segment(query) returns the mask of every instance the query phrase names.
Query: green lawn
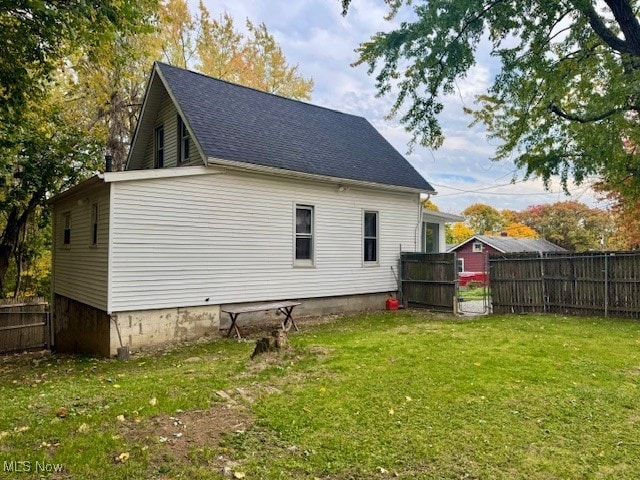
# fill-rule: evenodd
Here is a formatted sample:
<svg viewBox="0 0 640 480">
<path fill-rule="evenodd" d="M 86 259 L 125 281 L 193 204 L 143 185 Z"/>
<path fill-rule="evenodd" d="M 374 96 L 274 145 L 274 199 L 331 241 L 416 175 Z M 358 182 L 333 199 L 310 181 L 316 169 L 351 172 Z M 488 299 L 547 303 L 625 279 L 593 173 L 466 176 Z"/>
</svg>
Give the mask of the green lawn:
<svg viewBox="0 0 640 480">
<path fill-rule="evenodd" d="M 426 313 L 401 311 L 344 318 L 311 326 L 300 320 L 301 332 L 290 335 L 290 350 L 249 359 L 254 344 L 218 339 L 124 362 L 38 354 L 0 359 L 0 478 L 24 478 L 189 479 L 224 478 L 266 478 L 342 479 L 347 478 L 467 478 L 471 479 L 516 478 L 640 478 L 640 323 L 622 320 L 544 316 L 488 316 L 471 320 Z M 65 467 L 62 473 L 35 472 L 58 465 Z"/>
</svg>

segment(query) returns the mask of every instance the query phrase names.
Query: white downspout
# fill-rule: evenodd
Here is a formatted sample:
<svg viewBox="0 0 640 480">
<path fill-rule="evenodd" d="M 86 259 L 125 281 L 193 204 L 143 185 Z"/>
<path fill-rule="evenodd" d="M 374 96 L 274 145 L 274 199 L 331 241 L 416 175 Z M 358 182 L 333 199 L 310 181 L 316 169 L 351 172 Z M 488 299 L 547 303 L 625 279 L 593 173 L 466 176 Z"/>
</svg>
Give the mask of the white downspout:
<svg viewBox="0 0 640 480">
<path fill-rule="evenodd" d="M 420 198 L 419 194 L 418 211 L 418 220 L 415 232 L 414 242 L 414 252 L 421 252 L 421 231 L 423 211 L 423 202 Z M 431 194 L 427 194 L 427 198 L 424 201 L 429 201 Z"/>
</svg>

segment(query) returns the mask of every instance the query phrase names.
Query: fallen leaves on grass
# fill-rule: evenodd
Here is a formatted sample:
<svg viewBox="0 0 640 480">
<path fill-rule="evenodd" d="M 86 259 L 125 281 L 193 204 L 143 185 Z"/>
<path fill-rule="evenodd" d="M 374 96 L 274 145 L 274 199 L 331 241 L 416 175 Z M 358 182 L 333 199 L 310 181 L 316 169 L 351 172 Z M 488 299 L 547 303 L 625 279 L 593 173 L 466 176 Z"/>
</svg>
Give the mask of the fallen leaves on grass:
<svg viewBox="0 0 640 480">
<path fill-rule="evenodd" d="M 122 452 L 116 457 L 115 458 L 116 463 L 124 463 L 130 458 L 130 454 L 127 452 Z"/>
</svg>

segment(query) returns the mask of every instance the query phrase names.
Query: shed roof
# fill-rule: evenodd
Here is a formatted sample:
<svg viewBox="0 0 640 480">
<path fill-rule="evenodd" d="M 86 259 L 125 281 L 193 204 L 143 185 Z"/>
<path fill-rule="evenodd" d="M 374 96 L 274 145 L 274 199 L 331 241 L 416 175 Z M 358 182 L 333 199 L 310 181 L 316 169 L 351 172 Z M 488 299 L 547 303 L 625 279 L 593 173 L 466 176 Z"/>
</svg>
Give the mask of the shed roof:
<svg viewBox="0 0 640 480">
<path fill-rule="evenodd" d="M 434 189 L 396 149 L 364 118 L 234 84 L 191 71 L 157 62 L 154 68 L 191 130 L 209 164 L 216 163 L 216 159 L 235 161 L 296 172 L 404 187 L 432 193 Z"/>
<path fill-rule="evenodd" d="M 504 236 L 476 235 L 461 243 L 450 248 L 449 251 L 453 251 L 466 244 L 472 241 L 480 241 L 490 246 L 503 253 L 532 252 L 561 252 L 567 250 L 545 239 L 533 239 L 519 238 Z"/>
</svg>

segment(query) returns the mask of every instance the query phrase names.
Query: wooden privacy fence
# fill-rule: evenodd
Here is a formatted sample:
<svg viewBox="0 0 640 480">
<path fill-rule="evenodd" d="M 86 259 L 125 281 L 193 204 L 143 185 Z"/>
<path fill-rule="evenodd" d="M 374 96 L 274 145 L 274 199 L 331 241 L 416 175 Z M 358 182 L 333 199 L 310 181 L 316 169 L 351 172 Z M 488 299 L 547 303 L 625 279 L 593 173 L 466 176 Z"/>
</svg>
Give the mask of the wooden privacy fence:
<svg viewBox="0 0 640 480">
<path fill-rule="evenodd" d="M 598 315 L 636 318 L 640 318 L 640 252 L 588 252 L 582 253 L 552 252 L 552 253 L 491 254 L 489 260 L 492 303 L 494 313 L 515 313 L 538 312 L 560 313 L 580 315 Z"/>
<path fill-rule="evenodd" d="M 409 307 L 420 307 L 448 311 L 453 311 L 455 302 L 457 273 L 456 272 L 455 253 L 413 253 L 403 252 L 400 257 L 400 275 L 401 291 L 403 304 Z"/>
<path fill-rule="evenodd" d="M 48 303 L 41 298 L 35 298 L 22 301 L 6 301 L 0 302 L 0 353 L 37 348 L 50 348 L 50 327 Z"/>
</svg>

